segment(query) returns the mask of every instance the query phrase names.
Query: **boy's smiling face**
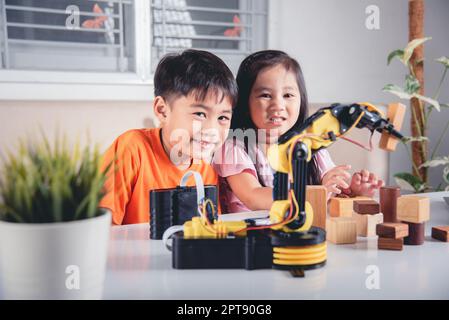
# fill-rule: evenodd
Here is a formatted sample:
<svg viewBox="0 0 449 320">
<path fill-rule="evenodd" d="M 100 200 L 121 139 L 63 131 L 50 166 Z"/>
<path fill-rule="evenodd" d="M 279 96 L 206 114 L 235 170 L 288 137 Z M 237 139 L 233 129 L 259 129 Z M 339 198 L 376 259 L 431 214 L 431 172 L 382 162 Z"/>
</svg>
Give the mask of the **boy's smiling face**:
<svg viewBox="0 0 449 320">
<path fill-rule="evenodd" d="M 162 132 L 162 143 L 166 152 L 169 156 L 172 162 L 177 165 L 190 163 L 192 159 L 195 160 L 205 160 L 209 161 L 212 156 L 214 151 L 220 147 L 228 135 L 232 113 L 232 106 L 230 98 L 222 97 L 221 92 L 216 93 L 212 91 L 205 96 L 204 100 L 199 101 L 194 92 L 186 96 L 173 97 L 170 99 L 165 99 L 160 96 L 156 97 L 153 105 L 155 113 L 161 122 Z"/>
</svg>

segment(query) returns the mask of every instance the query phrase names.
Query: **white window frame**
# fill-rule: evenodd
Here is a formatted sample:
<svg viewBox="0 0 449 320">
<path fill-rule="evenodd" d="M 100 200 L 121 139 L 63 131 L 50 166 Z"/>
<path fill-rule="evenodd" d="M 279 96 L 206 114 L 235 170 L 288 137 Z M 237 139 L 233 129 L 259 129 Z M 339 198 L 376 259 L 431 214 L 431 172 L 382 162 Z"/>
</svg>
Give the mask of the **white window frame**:
<svg viewBox="0 0 449 320">
<path fill-rule="evenodd" d="M 241 41 L 240 46 L 244 46 L 246 48 L 232 49 L 216 49 L 200 48 L 202 49 L 218 55 L 222 58 L 234 72 L 237 72 L 236 67 L 238 67 L 242 59 L 241 56 L 246 56 L 255 51 L 261 50 L 267 47 L 268 41 L 268 35 L 262 41 L 256 34 L 256 29 L 261 32 L 262 29 L 266 36 L 268 32 L 267 28 L 269 19 L 269 0 L 266 0 L 266 4 L 258 0 L 239 0 L 239 9 L 231 9 L 217 8 L 217 12 L 231 13 L 238 14 L 243 14 L 249 16 L 250 22 L 241 22 L 247 25 L 245 28 L 245 35 Z M 215 7 L 209 7 L 203 6 L 199 7 L 191 6 L 187 6 L 186 9 L 190 9 L 193 11 L 209 11 L 214 12 Z M 207 36 L 197 35 L 192 37 L 186 36 L 180 38 L 191 39 L 200 38 L 207 39 L 220 38 L 220 36 Z M 162 49 L 162 54 L 173 52 L 179 49 L 166 49 L 163 44 L 160 48 Z M 162 2 L 162 6 L 155 8 L 159 10 L 173 10 L 171 7 L 166 8 Z M 259 16 L 265 16 L 265 22 L 262 26 L 259 19 L 255 20 Z M 194 25 L 203 23 L 209 25 L 206 21 L 195 21 Z M 235 56 L 239 57 L 239 61 L 237 65 L 235 65 Z M 162 24 L 162 28 L 164 28 L 164 22 L 160 22 L 157 24 Z M 168 22 L 176 26 L 177 22 Z M 163 43 L 165 42 L 164 36 L 161 36 Z M 234 40 L 236 39 L 228 38 L 230 40 Z M 250 30 L 250 34 L 248 34 L 248 30 Z"/>
<path fill-rule="evenodd" d="M 151 71 L 151 13 L 149 0 L 133 0 L 135 31 L 135 72 L 84 72 L 62 71 L 41 71 L 0 69 L 0 100 L 76 100 L 149 101 L 153 96 L 153 81 Z"/>
<path fill-rule="evenodd" d="M 148 102 L 154 98 L 153 91 L 153 81 L 151 48 L 152 36 L 151 5 L 151 0 L 133 0 L 134 4 L 135 28 L 135 72 L 86 72 L 64 71 L 41 71 L 0 69 L 0 104 L 2 100 L 25 101 L 137 101 Z M 266 16 L 266 27 L 268 30 L 270 6 L 271 1 L 267 1 Z M 267 46 L 270 42 L 270 38 L 266 29 L 267 37 L 265 41 Z"/>
</svg>

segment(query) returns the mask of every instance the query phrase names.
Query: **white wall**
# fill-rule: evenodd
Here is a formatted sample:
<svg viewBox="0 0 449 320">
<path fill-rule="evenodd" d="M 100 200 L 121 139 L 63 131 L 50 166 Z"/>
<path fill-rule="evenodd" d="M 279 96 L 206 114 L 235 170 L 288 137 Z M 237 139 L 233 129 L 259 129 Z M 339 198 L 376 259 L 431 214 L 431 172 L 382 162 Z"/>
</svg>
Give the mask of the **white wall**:
<svg viewBox="0 0 449 320">
<path fill-rule="evenodd" d="M 316 0 L 312 1 L 304 0 L 281 0 L 271 2 L 269 43 L 270 47 L 284 50 L 299 60 L 305 75 L 310 101 L 317 102 L 341 102 L 370 101 L 376 103 L 385 102 L 391 97 L 381 92 L 381 88 L 389 81 L 398 82 L 402 80 L 400 65 L 396 64 L 387 68 L 386 61 L 388 53 L 397 47 L 401 47 L 407 43 L 407 1 L 375 0 Z M 365 26 L 365 8 L 373 3 L 380 8 L 380 30 L 368 30 Z"/>
<path fill-rule="evenodd" d="M 43 129 L 47 136 L 51 138 L 58 129 L 62 132 L 66 133 L 72 142 L 79 138 L 83 145 L 87 142 L 88 134 L 92 142 L 99 143 L 102 150 L 106 149 L 116 137 L 125 131 L 134 128 L 150 127 L 154 126 L 152 121 L 153 115 L 151 102 L 97 102 L 81 101 L 77 102 L 57 101 L 42 101 L 30 102 L 26 101 L 8 102 L 2 101 L 0 105 L 0 150 L 14 147 L 18 139 L 29 135 L 34 136 L 39 132 L 39 126 Z"/>
<path fill-rule="evenodd" d="M 299 60 L 302 66 L 307 84 L 310 101 L 317 103 L 368 101 L 378 104 L 387 104 L 397 100 L 394 96 L 381 92 L 382 87 L 388 83 L 402 84 L 406 73 L 405 69 L 397 60 L 387 67 L 386 59 L 390 51 L 404 47 L 408 41 L 408 1 L 374 0 L 313 0 L 280 0 L 270 2 L 269 47 L 284 50 Z M 449 55 L 449 39 L 447 33 L 449 29 L 449 0 L 427 0 L 425 10 L 425 34 L 434 38 L 425 45 L 426 64 L 425 69 L 426 93 L 432 96 L 442 73 L 441 67 L 431 61 L 443 55 Z M 390 155 L 390 181 L 393 173 L 409 170 L 410 162 L 404 148 L 400 145 L 396 151 Z M 449 119 L 449 109 L 431 118 L 430 133 L 431 145 L 435 144 L 438 134 Z M 369 5 L 377 5 L 380 10 L 380 30 L 368 30 L 365 26 L 366 13 L 365 8 Z M 443 102 L 449 101 L 449 78 L 445 83 L 441 96 Z M 440 170 L 436 170 L 431 173 L 431 183 L 435 185 L 440 181 Z M 441 154 L 449 155 L 449 134 L 441 148 Z M 404 132 L 409 136 L 409 111 L 407 111 Z"/>
</svg>

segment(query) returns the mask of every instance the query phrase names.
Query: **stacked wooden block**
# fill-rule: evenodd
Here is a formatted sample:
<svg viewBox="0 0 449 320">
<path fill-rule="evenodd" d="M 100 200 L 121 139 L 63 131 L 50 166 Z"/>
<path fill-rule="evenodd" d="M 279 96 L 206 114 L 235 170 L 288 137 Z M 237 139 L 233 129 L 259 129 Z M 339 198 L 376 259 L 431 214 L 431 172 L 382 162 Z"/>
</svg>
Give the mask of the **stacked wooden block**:
<svg viewBox="0 0 449 320">
<path fill-rule="evenodd" d="M 430 198 L 413 195 L 401 196 L 399 187 L 383 187 L 380 191 L 380 204 L 372 199 L 366 197 L 346 198 L 332 198 L 329 203 L 329 211 L 330 217 L 327 221 L 327 239 L 336 244 L 356 243 L 357 235 L 368 237 L 378 234 L 378 249 L 402 250 L 403 245 L 420 245 L 424 243 L 425 235 L 425 222 L 430 219 Z M 441 226 L 432 228 L 432 236 L 436 239 L 449 242 L 449 226 Z"/>
<path fill-rule="evenodd" d="M 353 198 L 331 198 L 328 205 L 330 217 L 329 219 L 328 217 L 326 229 L 327 233 L 326 236 L 327 240 L 335 244 L 346 244 L 355 243 L 357 239 L 357 235 L 356 222 L 352 215 L 353 209 L 352 211 L 353 202 Z"/>
<path fill-rule="evenodd" d="M 380 210 L 383 214 L 383 218 L 384 222 L 397 222 L 397 200 L 400 196 L 400 188 L 395 186 L 386 186 L 380 188 L 379 192 L 380 204 Z"/>
<path fill-rule="evenodd" d="M 308 200 L 315 203 L 320 208 L 318 218 L 313 220 L 318 226 L 326 228 L 328 241 L 337 244 L 349 244 L 357 242 L 357 236 L 378 236 L 378 249 L 393 250 L 402 250 L 404 245 L 420 245 L 424 243 L 425 237 L 425 223 L 430 220 L 430 203 L 429 198 L 415 195 L 407 195 L 401 196 L 399 187 L 390 186 L 380 188 L 380 204 L 368 197 L 345 198 L 331 198 L 328 206 L 330 218 L 324 223 L 326 207 L 320 204 L 324 202 L 325 190 L 315 189 Z M 449 243 L 449 226 L 437 226 L 432 228 L 432 238 Z"/>
<path fill-rule="evenodd" d="M 357 235 L 365 237 L 376 236 L 376 225 L 383 222 L 383 215 L 380 211 L 380 206 L 378 202 L 374 200 L 359 200 L 355 199 L 353 203 L 353 216 L 355 217 L 357 225 Z"/>
<path fill-rule="evenodd" d="M 329 211 L 330 217 L 327 222 L 327 240 L 335 244 L 346 244 L 355 243 L 357 240 L 357 235 L 366 236 L 375 235 L 375 225 L 382 222 L 382 214 L 378 212 L 380 208 L 378 203 L 370 198 L 366 197 L 358 197 L 354 198 L 331 198 L 329 204 Z"/>
<path fill-rule="evenodd" d="M 430 203 L 429 198 L 420 196 L 408 196 L 402 196 L 397 199 L 397 219 L 402 222 L 408 225 L 408 236 L 404 238 L 404 244 L 409 245 L 420 245 L 424 243 L 425 237 L 425 222 L 430 219 Z"/>
<path fill-rule="evenodd" d="M 327 235 L 326 233 L 327 240 L 335 244 L 349 244 L 356 243 L 357 239 L 357 227 L 355 219 L 351 217 L 330 217 L 327 222 Z"/>
<path fill-rule="evenodd" d="M 383 187 L 380 191 L 381 209 L 384 215 L 384 223 L 377 226 L 376 233 L 379 237 L 378 242 L 378 248 L 390 250 L 402 250 L 403 245 L 420 245 L 424 243 L 425 235 L 425 222 L 430 219 L 430 205 L 429 198 L 420 196 L 410 195 L 401 196 L 399 187 Z"/>
<path fill-rule="evenodd" d="M 409 228 L 407 224 L 403 223 L 396 223 L 388 222 L 386 223 L 381 223 L 376 226 L 376 234 L 379 236 L 378 241 L 378 249 L 391 250 L 403 250 L 404 238 L 409 235 Z"/>
</svg>

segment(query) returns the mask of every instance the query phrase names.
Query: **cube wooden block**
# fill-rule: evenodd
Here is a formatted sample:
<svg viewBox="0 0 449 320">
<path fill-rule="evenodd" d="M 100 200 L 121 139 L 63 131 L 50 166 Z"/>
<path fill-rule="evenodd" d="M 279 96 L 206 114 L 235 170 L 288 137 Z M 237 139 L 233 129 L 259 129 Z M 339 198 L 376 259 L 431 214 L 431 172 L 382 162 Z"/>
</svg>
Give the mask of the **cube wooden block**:
<svg viewBox="0 0 449 320">
<path fill-rule="evenodd" d="M 314 185 L 308 185 L 306 188 L 306 199 L 311 205 L 313 209 L 313 215 L 314 213 L 312 225 L 316 227 L 319 227 L 326 230 L 327 203 L 327 191 L 324 186 Z"/>
<path fill-rule="evenodd" d="M 378 240 L 378 249 L 389 250 L 397 250 L 399 251 L 403 249 L 403 238 L 394 239 L 392 238 L 385 238 L 379 237 Z"/>
<path fill-rule="evenodd" d="M 378 214 L 380 211 L 380 206 L 378 202 L 374 200 L 354 200 L 353 203 L 353 211 L 359 214 Z"/>
<path fill-rule="evenodd" d="M 420 196 L 402 196 L 397 199 L 397 219 L 401 221 L 415 223 L 420 223 L 428 221 L 430 218 L 430 203 L 429 198 Z"/>
<path fill-rule="evenodd" d="M 376 233 L 379 237 L 397 239 L 406 237 L 409 233 L 409 229 L 407 224 L 403 223 L 381 223 L 376 226 Z"/>
<path fill-rule="evenodd" d="M 359 236 L 368 237 L 375 236 L 376 234 L 376 227 L 378 224 L 383 222 L 383 214 L 381 213 L 376 214 L 372 215 L 368 214 L 362 214 L 354 213 L 354 216 L 356 220 L 357 226 L 357 235 Z"/>
<path fill-rule="evenodd" d="M 352 217 L 353 209 L 353 202 L 356 200 L 373 200 L 367 197 L 344 198 L 334 197 L 330 199 L 329 204 L 329 213 L 331 217 Z"/>
<path fill-rule="evenodd" d="M 328 219 L 327 224 L 327 240 L 335 244 L 349 244 L 356 243 L 357 239 L 357 225 L 355 219 L 351 217 L 334 217 Z"/>
<path fill-rule="evenodd" d="M 351 198 L 331 198 L 329 204 L 329 213 L 331 217 L 352 217 L 353 207 L 353 199 Z"/>
<path fill-rule="evenodd" d="M 432 228 L 432 238 L 445 242 L 449 242 L 449 226 L 437 226 Z"/>
</svg>

